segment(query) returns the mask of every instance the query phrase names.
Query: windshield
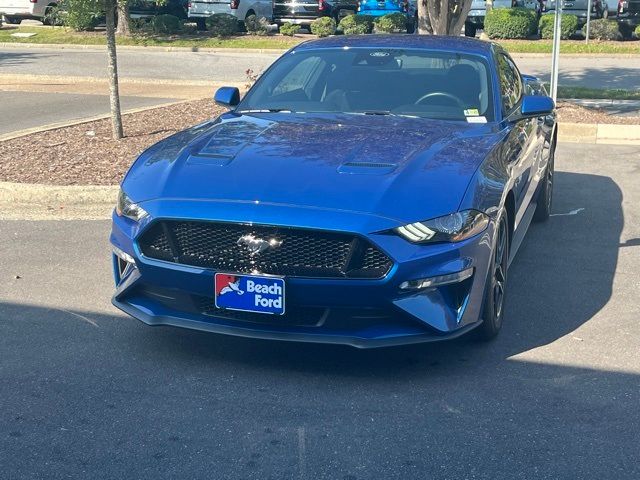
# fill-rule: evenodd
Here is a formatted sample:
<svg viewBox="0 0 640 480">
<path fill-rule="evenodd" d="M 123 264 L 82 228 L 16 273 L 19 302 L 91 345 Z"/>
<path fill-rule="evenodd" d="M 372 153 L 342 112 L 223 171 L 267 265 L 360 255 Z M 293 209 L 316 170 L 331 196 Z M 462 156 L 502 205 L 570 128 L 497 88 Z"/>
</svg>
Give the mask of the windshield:
<svg viewBox="0 0 640 480">
<path fill-rule="evenodd" d="M 240 112 L 260 111 L 317 112 L 386 115 L 402 115 L 481 123 L 494 120 L 488 68 L 482 59 L 473 55 L 417 50 L 357 48 L 353 49 L 326 49 L 311 51 L 294 52 L 284 56 L 262 76 L 236 109 Z"/>
</svg>

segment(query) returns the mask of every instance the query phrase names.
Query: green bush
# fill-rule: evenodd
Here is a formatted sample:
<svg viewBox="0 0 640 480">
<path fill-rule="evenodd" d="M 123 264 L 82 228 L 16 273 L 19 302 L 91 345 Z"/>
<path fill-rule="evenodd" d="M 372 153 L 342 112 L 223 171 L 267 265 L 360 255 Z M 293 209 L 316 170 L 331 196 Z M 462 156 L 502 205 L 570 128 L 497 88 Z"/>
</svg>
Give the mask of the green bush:
<svg viewBox="0 0 640 480">
<path fill-rule="evenodd" d="M 590 21 L 590 38 L 597 40 L 617 40 L 621 39 L 621 35 L 618 24 L 615 20 L 599 19 Z M 582 30 L 586 36 L 586 24 Z"/>
<path fill-rule="evenodd" d="M 262 36 L 268 34 L 270 25 L 265 17 L 258 17 L 255 15 L 249 15 L 245 20 L 245 27 L 247 32 L 252 35 L 258 35 Z"/>
<path fill-rule="evenodd" d="M 393 13 L 387 14 L 377 19 L 374 24 L 374 31 L 377 33 L 403 33 L 407 31 L 407 17 L 403 14 L 399 12 L 395 12 Z"/>
<path fill-rule="evenodd" d="M 59 4 L 58 15 L 64 25 L 76 31 L 82 31 L 93 30 L 104 17 L 104 14 L 101 7 L 101 2 L 98 0 L 65 0 Z"/>
<path fill-rule="evenodd" d="M 638 25 L 635 29 L 634 33 L 636 38 L 640 39 L 640 25 Z"/>
<path fill-rule="evenodd" d="M 568 39 L 578 31 L 578 16 L 567 14 L 563 14 L 561 20 L 561 39 L 565 40 Z M 554 21 L 555 15 L 551 14 L 540 16 L 539 29 L 540 34 L 543 39 L 552 39 L 554 31 Z"/>
<path fill-rule="evenodd" d="M 336 28 L 336 23 L 334 19 L 330 17 L 321 17 L 314 20 L 311 24 L 311 32 L 319 37 L 326 37 L 335 34 Z"/>
<path fill-rule="evenodd" d="M 179 18 L 175 16 L 166 14 L 153 17 L 152 22 L 153 32 L 156 34 L 173 34 L 178 33 L 181 29 L 181 22 Z"/>
<path fill-rule="evenodd" d="M 485 19 L 484 26 L 485 33 L 492 39 L 525 39 L 536 33 L 538 23 L 536 14 L 533 10 L 522 8 L 502 8 L 490 10 Z"/>
<path fill-rule="evenodd" d="M 349 15 L 341 19 L 338 27 L 344 35 L 364 34 L 371 33 L 373 26 L 373 18 L 368 15 Z"/>
<path fill-rule="evenodd" d="M 223 13 L 218 14 L 214 14 L 206 19 L 206 27 L 214 36 L 223 37 L 234 35 L 238 30 L 238 21 L 234 15 Z"/>
<path fill-rule="evenodd" d="M 287 36 L 293 36 L 297 34 L 301 28 L 300 25 L 291 23 L 285 23 L 280 26 L 280 33 Z"/>
</svg>

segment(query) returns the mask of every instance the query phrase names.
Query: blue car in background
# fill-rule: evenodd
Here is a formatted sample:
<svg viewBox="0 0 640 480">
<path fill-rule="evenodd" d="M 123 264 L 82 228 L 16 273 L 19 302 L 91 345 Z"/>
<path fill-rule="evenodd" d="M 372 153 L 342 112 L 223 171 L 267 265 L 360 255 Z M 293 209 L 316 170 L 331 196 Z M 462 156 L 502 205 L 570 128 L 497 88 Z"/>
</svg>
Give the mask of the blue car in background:
<svg viewBox="0 0 640 480">
<path fill-rule="evenodd" d="M 112 304 L 148 325 L 168 325 L 224 334 L 269 339 L 345 344 L 360 347 L 376 347 L 450 339 L 473 331 L 479 339 L 492 339 L 502 327 L 509 267 L 531 221 L 547 219 L 551 208 L 557 131 L 554 104 L 536 78 L 521 75 L 511 57 L 498 44 L 460 37 L 403 35 L 335 36 L 306 42 L 286 52 L 260 78 L 241 100 L 238 88 L 222 87 L 215 95 L 216 102 L 230 109 L 220 116 L 160 141 L 139 156 L 122 182 L 111 233 L 116 290 Z"/>
<path fill-rule="evenodd" d="M 414 33 L 417 27 L 417 3 L 413 0 L 360 0 L 358 3 L 358 9 L 357 14 L 362 15 L 368 15 L 374 17 L 379 17 L 393 13 L 403 13 L 407 18 L 407 33 Z"/>
</svg>

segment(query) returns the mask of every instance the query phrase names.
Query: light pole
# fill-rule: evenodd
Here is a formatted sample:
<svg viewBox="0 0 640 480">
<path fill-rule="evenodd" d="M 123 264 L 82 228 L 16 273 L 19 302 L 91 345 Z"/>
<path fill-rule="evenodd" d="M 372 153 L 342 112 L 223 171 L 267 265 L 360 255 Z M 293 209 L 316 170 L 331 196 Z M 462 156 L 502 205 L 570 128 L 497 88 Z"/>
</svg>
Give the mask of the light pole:
<svg viewBox="0 0 640 480">
<path fill-rule="evenodd" d="M 554 21 L 553 47 L 552 52 L 551 81 L 550 89 L 551 96 L 555 103 L 557 99 L 558 77 L 561 30 L 561 20 L 562 16 L 563 0 L 556 0 L 556 5 Z"/>
<path fill-rule="evenodd" d="M 592 0 L 588 0 L 587 19 L 585 36 L 586 38 L 585 40 L 587 44 L 589 43 L 590 31 L 590 22 L 592 7 Z"/>
</svg>

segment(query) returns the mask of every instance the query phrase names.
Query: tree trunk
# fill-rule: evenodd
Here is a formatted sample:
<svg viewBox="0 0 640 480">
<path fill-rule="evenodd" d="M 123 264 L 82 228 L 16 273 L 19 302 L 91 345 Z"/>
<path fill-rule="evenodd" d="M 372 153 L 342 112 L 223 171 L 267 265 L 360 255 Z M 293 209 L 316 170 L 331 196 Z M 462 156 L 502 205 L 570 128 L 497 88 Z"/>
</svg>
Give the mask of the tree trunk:
<svg viewBox="0 0 640 480">
<path fill-rule="evenodd" d="M 471 7 L 472 0 L 419 0 L 418 5 L 419 20 L 418 23 L 419 33 L 423 34 L 446 35 L 460 35 L 463 26 Z"/>
<path fill-rule="evenodd" d="M 108 70 L 110 94 L 110 106 L 112 123 L 113 135 L 115 139 L 120 139 L 124 137 L 121 114 L 118 83 L 117 60 L 116 47 L 115 28 L 116 0 L 106 0 L 106 31 L 108 59 Z"/>
<path fill-rule="evenodd" d="M 118 21 L 116 34 L 124 36 L 130 36 L 131 34 L 130 22 L 129 9 L 129 2 L 126 0 L 115 0 L 117 5 L 117 15 Z"/>
</svg>

